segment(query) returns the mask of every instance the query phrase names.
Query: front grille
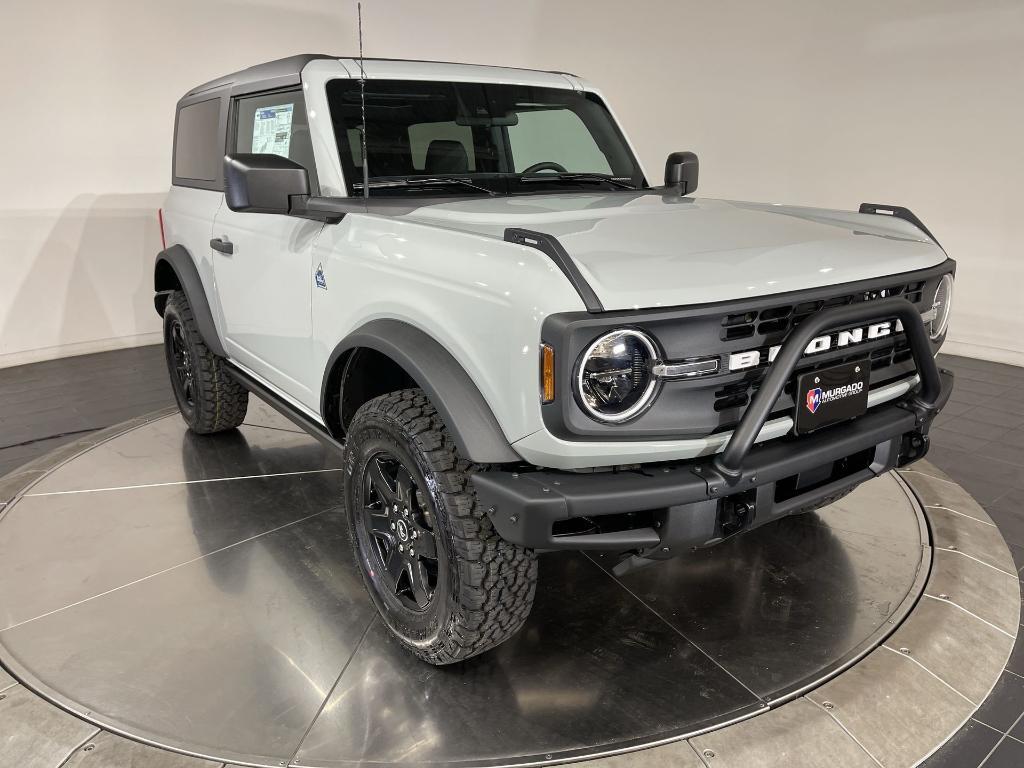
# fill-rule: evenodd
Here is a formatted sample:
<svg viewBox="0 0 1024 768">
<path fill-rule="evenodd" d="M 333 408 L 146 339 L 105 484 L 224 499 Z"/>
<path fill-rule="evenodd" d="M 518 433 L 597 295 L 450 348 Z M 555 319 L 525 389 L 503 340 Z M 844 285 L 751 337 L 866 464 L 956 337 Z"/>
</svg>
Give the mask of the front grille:
<svg viewBox="0 0 1024 768">
<path fill-rule="evenodd" d="M 826 299 L 779 306 L 760 310 L 728 314 L 722 318 L 721 341 L 731 341 L 756 336 L 785 336 L 805 319 L 823 309 L 847 305 L 887 297 L 902 296 L 915 305 L 921 301 L 924 282 L 920 281 L 854 294 L 847 294 Z"/>
<path fill-rule="evenodd" d="M 904 297 L 922 313 L 928 309 L 942 275 L 950 271 L 952 264 L 945 263 L 911 273 L 790 292 L 701 305 L 597 314 L 578 312 L 549 316 L 544 323 L 542 337 L 562 352 L 557 375 L 559 391 L 571 392 L 579 353 L 603 333 L 618 327 L 638 327 L 656 339 L 666 362 L 680 361 L 700 357 L 718 357 L 719 371 L 703 376 L 661 382 L 658 395 L 648 409 L 628 424 L 604 425 L 589 418 L 571 397 L 543 406 L 544 423 L 551 432 L 565 439 L 608 440 L 698 439 L 735 428 L 764 378 L 771 348 L 784 344 L 791 331 L 816 312 L 891 297 Z M 908 346 L 895 324 L 887 336 L 869 339 L 865 331 L 862 341 L 841 346 L 836 335 L 829 349 L 804 356 L 795 373 L 851 361 L 870 361 L 872 390 L 911 377 L 916 369 Z M 773 405 L 772 418 L 793 414 L 795 406 L 792 384 Z M 730 356 L 739 355 L 750 361 L 758 351 L 758 366 L 729 371 Z M 830 333 L 855 330 L 850 326 L 829 329 Z M 875 323 L 895 320 L 880 315 Z"/>
<path fill-rule="evenodd" d="M 718 412 L 747 407 L 770 367 L 768 352 L 774 346 L 783 343 L 788 334 L 804 320 L 818 312 L 831 308 L 884 298 L 902 296 L 915 305 L 921 303 L 925 286 L 924 280 L 911 283 L 853 293 L 812 301 L 766 308 L 761 310 L 726 314 L 721 321 L 721 340 L 729 341 L 758 337 L 765 338 L 767 342 L 755 349 L 760 352 L 761 364 L 748 370 L 743 380 L 729 383 L 716 390 L 714 396 L 714 410 Z M 882 385 L 907 374 L 901 370 L 892 372 L 893 368 L 912 359 L 910 348 L 902 333 L 895 333 L 882 339 L 849 347 L 848 354 L 841 356 L 829 355 L 827 362 L 815 362 L 815 356 L 808 356 L 797 369 L 801 372 L 869 357 L 872 371 L 872 386 Z M 785 393 L 791 396 L 794 382 L 786 384 Z M 835 332 L 849 329 L 836 327 Z M 880 316 L 879 321 L 888 319 Z"/>
</svg>

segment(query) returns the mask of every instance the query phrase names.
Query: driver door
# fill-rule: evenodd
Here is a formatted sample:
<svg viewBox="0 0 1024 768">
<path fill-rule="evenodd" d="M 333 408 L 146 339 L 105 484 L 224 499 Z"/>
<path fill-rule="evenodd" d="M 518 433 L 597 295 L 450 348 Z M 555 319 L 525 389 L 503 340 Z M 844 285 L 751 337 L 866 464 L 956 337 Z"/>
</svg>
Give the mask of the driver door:
<svg viewBox="0 0 1024 768">
<path fill-rule="evenodd" d="M 315 277 L 311 264 L 313 245 L 324 224 L 287 215 L 235 212 L 222 204 L 215 219 L 211 252 L 222 314 L 226 347 L 231 358 L 291 398 L 316 410 L 319 393 L 312 393 L 309 385 L 312 349 L 311 300 Z M 300 88 L 233 99 L 227 152 L 282 154 L 308 169 L 311 189 L 317 190 L 315 168 L 304 102 Z"/>
</svg>

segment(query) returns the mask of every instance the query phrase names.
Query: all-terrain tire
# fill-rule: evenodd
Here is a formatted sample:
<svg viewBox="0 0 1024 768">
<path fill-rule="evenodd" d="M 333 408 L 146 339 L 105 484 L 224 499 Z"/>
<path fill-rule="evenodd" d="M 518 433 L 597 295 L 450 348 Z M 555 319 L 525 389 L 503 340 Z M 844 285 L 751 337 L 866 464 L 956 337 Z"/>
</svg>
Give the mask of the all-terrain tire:
<svg viewBox="0 0 1024 768">
<path fill-rule="evenodd" d="M 170 296 L 165 306 L 163 318 L 165 355 L 176 401 L 182 416 L 190 430 L 198 434 L 211 434 L 236 428 L 244 420 L 248 406 L 248 391 L 231 376 L 223 359 L 214 354 L 207 346 L 199 333 L 192 310 L 184 293 L 176 290 Z"/>
<path fill-rule="evenodd" d="M 462 661 L 500 645 L 514 635 L 524 624 L 532 607 L 537 579 L 537 562 L 534 552 L 503 540 L 478 502 L 469 477 L 471 471 L 482 469 L 463 460 L 440 417 L 421 389 L 408 389 L 380 396 L 364 404 L 354 415 L 347 434 L 344 491 L 355 554 L 365 584 L 387 626 L 405 647 L 430 664 L 441 665 Z M 409 609 L 382 580 L 382 556 L 364 522 L 374 493 L 369 475 L 371 462 L 384 455 L 396 458 L 408 471 L 420 500 L 417 504 L 433 532 L 436 545 L 436 585 L 425 608 Z"/>
</svg>

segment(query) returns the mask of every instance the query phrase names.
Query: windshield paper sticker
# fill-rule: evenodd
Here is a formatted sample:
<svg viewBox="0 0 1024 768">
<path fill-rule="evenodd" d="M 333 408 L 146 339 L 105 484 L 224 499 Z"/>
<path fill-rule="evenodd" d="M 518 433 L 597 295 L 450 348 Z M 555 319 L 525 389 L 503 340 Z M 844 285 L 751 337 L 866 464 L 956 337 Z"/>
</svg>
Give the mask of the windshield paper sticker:
<svg viewBox="0 0 1024 768">
<path fill-rule="evenodd" d="M 254 119 L 251 152 L 255 153 L 276 154 L 288 158 L 292 131 L 293 104 L 257 108 Z"/>
</svg>

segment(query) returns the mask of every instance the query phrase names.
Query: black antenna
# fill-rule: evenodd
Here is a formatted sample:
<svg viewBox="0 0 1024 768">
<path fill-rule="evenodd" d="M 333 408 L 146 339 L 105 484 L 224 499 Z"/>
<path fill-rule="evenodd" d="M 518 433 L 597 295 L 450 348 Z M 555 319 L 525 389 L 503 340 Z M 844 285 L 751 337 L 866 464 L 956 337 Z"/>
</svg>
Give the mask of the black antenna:
<svg viewBox="0 0 1024 768">
<path fill-rule="evenodd" d="M 368 199 L 370 190 L 369 181 L 369 171 L 367 159 L 367 130 L 365 96 L 365 85 L 366 81 L 364 68 L 361 2 L 357 2 L 357 7 L 360 80 L 361 117 L 362 121 L 361 140 L 361 155 L 363 174 L 363 197 Z"/>
</svg>

